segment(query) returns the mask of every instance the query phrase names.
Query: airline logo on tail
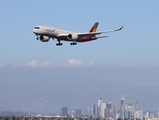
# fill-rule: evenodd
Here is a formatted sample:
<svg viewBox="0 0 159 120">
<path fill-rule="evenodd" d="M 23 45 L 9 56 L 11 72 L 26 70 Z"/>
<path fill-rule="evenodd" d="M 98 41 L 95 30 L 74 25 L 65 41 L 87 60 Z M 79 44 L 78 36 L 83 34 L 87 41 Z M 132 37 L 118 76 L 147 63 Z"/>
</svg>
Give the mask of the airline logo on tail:
<svg viewBox="0 0 159 120">
<path fill-rule="evenodd" d="M 95 40 L 95 35 L 94 34 L 92 35 L 88 35 L 87 38 L 83 39 L 82 43 L 83 42 L 86 42 L 91 40 Z M 97 31 L 98 23 L 97 21 L 90 30 L 89 33 L 96 32 Z"/>
<path fill-rule="evenodd" d="M 94 40 L 96 39 L 95 36 L 96 35 L 90 35 L 85 39 L 84 38 L 83 42 Z M 98 24 L 100 23 L 96 22 L 90 30 L 89 32 L 92 33 L 92 32 L 96 32 L 97 30 Z"/>
<path fill-rule="evenodd" d="M 100 23 L 96 22 L 93 26 L 89 32 L 96 32 L 97 30 L 98 24 Z"/>
</svg>

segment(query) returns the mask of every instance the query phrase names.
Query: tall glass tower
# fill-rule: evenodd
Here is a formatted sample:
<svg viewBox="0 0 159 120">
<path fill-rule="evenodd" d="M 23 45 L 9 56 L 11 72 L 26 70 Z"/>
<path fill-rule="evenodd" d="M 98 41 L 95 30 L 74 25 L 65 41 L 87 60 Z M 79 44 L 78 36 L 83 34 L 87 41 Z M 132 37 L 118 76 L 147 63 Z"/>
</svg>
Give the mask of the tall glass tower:
<svg viewBox="0 0 159 120">
<path fill-rule="evenodd" d="M 103 103 L 102 96 L 99 100 L 98 98 L 97 109 L 97 117 L 101 117 L 101 107 L 102 101 Z"/>
<path fill-rule="evenodd" d="M 120 110 L 121 116 L 123 119 L 124 115 L 125 107 L 126 101 L 124 95 L 122 95 L 120 101 Z"/>
<path fill-rule="evenodd" d="M 97 114 L 97 110 L 96 105 L 95 103 L 93 106 L 93 117 L 96 118 Z"/>
</svg>

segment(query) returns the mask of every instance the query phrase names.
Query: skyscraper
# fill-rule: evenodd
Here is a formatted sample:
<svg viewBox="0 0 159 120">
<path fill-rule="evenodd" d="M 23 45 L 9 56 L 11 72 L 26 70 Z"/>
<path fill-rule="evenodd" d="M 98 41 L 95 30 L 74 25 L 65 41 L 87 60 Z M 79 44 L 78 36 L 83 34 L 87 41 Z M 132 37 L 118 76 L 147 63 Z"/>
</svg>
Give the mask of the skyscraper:
<svg viewBox="0 0 159 120">
<path fill-rule="evenodd" d="M 88 107 L 87 110 L 87 117 L 90 118 L 92 114 L 90 113 L 92 113 L 91 108 L 92 107 Z"/>
<path fill-rule="evenodd" d="M 102 102 L 104 103 L 101 103 L 101 114 L 102 118 L 105 118 L 105 115 L 106 103 Z"/>
<path fill-rule="evenodd" d="M 138 110 L 138 102 L 134 101 L 133 103 L 132 101 L 133 111 L 134 112 Z"/>
<path fill-rule="evenodd" d="M 126 103 L 124 95 L 122 95 L 120 101 L 120 109 L 121 117 L 123 118 L 124 117 L 125 105 Z"/>
<path fill-rule="evenodd" d="M 101 117 L 101 108 L 102 100 L 102 96 L 99 100 L 98 98 L 97 109 L 97 117 Z"/>
<path fill-rule="evenodd" d="M 81 110 L 82 109 L 76 109 L 76 118 L 80 118 L 82 113 Z"/>
<path fill-rule="evenodd" d="M 110 109 L 112 111 L 110 115 L 111 115 L 112 118 L 115 118 L 115 112 L 116 114 L 114 107 L 115 106 L 113 102 L 108 102 L 106 105 L 106 107 Z"/>
<path fill-rule="evenodd" d="M 61 110 L 61 115 L 68 115 L 68 108 L 66 107 L 62 107 Z"/>
<path fill-rule="evenodd" d="M 97 108 L 95 103 L 93 106 L 93 117 L 96 117 L 97 115 Z"/>
<path fill-rule="evenodd" d="M 132 115 L 135 111 L 135 109 L 133 104 L 127 104 L 127 108 L 126 111 L 131 111 Z"/>
<path fill-rule="evenodd" d="M 116 115 L 118 110 L 117 105 L 114 105 L 114 117 L 116 120 Z"/>
<path fill-rule="evenodd" d="M 124 118 L 128 118 L 129 116 L 128 115 L 128 111 L 124 111 Z"/>
<path fill-rule="evenodd" d="M 146 111 L 145 114 L 144 118 L 145 117 L 147 119 L 148 119 L 150 115 L 149 111 Z"/>
<path fill-rule="evenodd" d="M 109 108 L 105 108 L 105 118 L 107 118 L 107 120 L 110 116 L 110 109 Z"/>
<path fill-rule="evenodd" d="M 132 115 L 132 111 L 128 111 L 128 119 L 131 119 Z"/>
</svg>

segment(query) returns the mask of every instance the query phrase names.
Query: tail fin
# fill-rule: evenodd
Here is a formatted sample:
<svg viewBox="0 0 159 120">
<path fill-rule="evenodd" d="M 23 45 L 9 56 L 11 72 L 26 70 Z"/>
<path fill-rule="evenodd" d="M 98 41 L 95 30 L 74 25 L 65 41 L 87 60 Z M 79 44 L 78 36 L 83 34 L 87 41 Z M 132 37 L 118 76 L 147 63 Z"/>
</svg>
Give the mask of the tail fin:
<svg viewBox="0 0 159 120">
<path fill-rule="evenodd" d="M 99 23 L 97 21 L 93 26 L 89 32 L 96 32 L 97 28 Z"/>
</svg>

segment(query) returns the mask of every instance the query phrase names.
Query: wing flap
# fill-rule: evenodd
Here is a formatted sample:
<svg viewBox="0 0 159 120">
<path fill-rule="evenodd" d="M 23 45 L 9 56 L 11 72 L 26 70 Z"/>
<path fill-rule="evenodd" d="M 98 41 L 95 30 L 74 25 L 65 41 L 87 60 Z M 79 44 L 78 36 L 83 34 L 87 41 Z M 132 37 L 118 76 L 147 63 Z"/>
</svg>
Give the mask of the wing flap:
<svg viewBox="0 0 159 120">
<path fill-rule="evenodd" d="M 98 38 L 96 39 L 101 38 L 105 38 L 110 36 L 100 36 L 95 38 Z"/>
</svg>

